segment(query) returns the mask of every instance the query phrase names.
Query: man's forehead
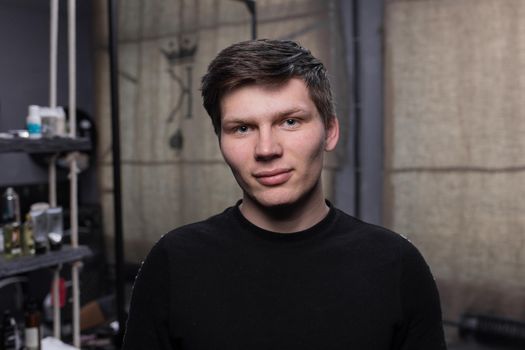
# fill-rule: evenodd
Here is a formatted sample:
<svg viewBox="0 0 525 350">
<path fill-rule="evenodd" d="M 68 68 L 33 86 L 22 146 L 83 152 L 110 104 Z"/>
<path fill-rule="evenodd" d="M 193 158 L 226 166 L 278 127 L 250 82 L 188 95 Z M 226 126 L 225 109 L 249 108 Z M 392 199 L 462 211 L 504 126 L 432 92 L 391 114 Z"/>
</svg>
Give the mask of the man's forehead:
<svg viewBox="0 0 525 350">
<path fill-rule="evenodd" d="M 305 112 L 309 112 L 315 105 L 312 99 L 305 83 L 302 79 L 292 78 L 281 84 L 248 84 L 230 91 L 221 97 L 220 105 L 222 118 L 229 117 L 236 117 L 259 110 L 266 110 L 281 114 L 288 114 Z"/>
</svg>

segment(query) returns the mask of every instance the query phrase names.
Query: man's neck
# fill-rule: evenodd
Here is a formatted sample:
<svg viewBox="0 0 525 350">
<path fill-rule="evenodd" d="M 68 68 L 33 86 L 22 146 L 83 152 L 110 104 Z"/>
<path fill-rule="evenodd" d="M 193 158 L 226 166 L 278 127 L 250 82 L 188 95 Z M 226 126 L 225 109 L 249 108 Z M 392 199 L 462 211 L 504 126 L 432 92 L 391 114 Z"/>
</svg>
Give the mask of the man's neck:
<svg viewBox="0 0 525 350">
<path fill-rule="evenodd" d="M 289 233 L 298 232 L 310 228 L 322 220 L 329 213 L 329 208 L 326 204 L 322 190 L 312 194 L 312 197 L 294 204 L 280 207 L 272 207 L 270 208 L 262 206 L 248 197 L 244 196 L 240 209 L 244 217 L 253 224 L 266 230 L 281 233 Z"/>
</svg>

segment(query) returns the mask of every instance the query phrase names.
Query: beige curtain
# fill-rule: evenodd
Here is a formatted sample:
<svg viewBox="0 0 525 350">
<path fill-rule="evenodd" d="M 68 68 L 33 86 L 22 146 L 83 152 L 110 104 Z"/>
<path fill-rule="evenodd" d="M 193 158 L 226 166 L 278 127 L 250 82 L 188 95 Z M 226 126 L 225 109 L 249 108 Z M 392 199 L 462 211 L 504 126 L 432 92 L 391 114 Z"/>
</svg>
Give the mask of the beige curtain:
<svg viewBox="0 0 525 350">
<path fill-rule="evenodd" d="M 421 249 L 431 265 L 440 288 L 445 314 L 448 319 L 457 319 L 462 312 L 470 311 L 525 319 L 525 40 L 525 2 L 521 0 L 431 0 L 427 1 L 386 1 L 386 144 L 387 158 L 385 163 L 387 192 L 385 211 L 388 215 L 388 225 L 405 234 Z"/>
</svg>

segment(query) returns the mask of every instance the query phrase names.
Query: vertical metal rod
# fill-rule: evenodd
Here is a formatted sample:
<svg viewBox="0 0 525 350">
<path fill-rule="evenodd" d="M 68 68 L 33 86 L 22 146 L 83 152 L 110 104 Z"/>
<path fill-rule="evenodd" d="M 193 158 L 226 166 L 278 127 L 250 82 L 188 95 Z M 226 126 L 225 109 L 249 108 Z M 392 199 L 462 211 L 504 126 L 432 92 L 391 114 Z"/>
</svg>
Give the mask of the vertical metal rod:
<svg viewBox="0 0 525 350">
<path fill-rule="evenodd" d="M 50 66 L 49 101 L 49 105 L 51 108 L 55 108 L 57 104 L 57 57 L 58 35 L 58 27 L 59 5 L 58 0 L 50 0 Z M 49 202 L 52 207 L 56 207 L 56 174 L 55 163 L 56 157 L 52 155 L 48 169 L 49 193 Z"/>
<path fill-rule="evenodd" d="M 359 0 L 352 0 L 352 14 L 353 50 L 354 65 L 353 69 L 354 73 L 353 81 L 354 123 L 353 133 L 354 145 L 354 158 L 355 180 L 354 214 L 357 218 L 361 218 L 361 150 L 360 145 L 361 141 L 360 137 L 361 133 L 361 114 L 360 73 L 360 50 L 359 5 Z"/>
<path fill-rule="evenodd" d="M 187 77 L 187 86 L 184 90 L 184 92 L 187 97 L 188 104 L 186 118 L 189 119 L 192 117 L 192 113 L 193 107 L 192 108 L 193 103 L 192 96 L 193 89 L 192 82 L 192 65 L 191 67 L 190 65 L 186 67 Z"/>
<path fill-rule="evenodd" d="M 251 5 L 252 24 L 251 22 L 252 30 L 252 38 L 254 41 L 257 37 L 257 11 L 256 4 L 255 0 L 250 1 Z"/>
<path fill-rule="evenodd" d="M 52 290 L 53 290 L 52 296 L 53 300 L 53 330 L 54 330 L 53 334 L 56 339 L 60 339 L 61 335 L 61 330 L 60 307 L 60 300 L 59 296 L 60 288 L 60 272 L 61 266 L 59 266 L 54 270 L 53 282 L 53 286 Z"/>
<path fill-rule="evenodd" d="M 58 0 L 50 0 L 50 66 L 49 99 L 49 106 L 55 109 L 57 102 L 57 60 L 58 26 L 59 3 Z M 53 301 L 53 334 L 56 339 L 60 339 L 61 335 L 61 323 L 60 312 L 59 289 L 60 267 L 57 267 L 53 276 L 53 291 L 52 295 Z M 57 203 L 56 196 L 56 169 L 55 167 L 56 155 L 52 155 L 50 161 L 50 163 L 48 167 L 49 199 L 50 206 L 55 207 Z"/>
<path fill-rule="evenodd" d="M 76 0 L 68 0 L 68 60 L 69 96 L 69 107 L 68 111 L 69 123 L 69 136 L 73 138 L 76 136 L 76 111 L 77 107 L 76 98 Z"/>
<path fill-rule="evenodd" d="M 76 135 L 76 0 L 68 0 L 68 66 L 69 70 L 68 74 L 69 80 L 69 134 L 73 139 Z M 72 155 L 69 166 L 70 166 L 69 183 L 70 181 L 70 214 L 71 236 L 71 243 L 73 248 L 78 248 L 78 202 L 77 163 L 75 154 Z M 71 266 L 73 295 L 73 345 L 80 349 L 80 299 L 79 274 L 80 262 L 75 262 Z"/>
<path fill-rule="evenodd" d="M 248 9 L 251 15 L 251 28 L 252 38 L 254 41 L 257 37 L 257 16 L 256 1 L 254 0 L 244 0 L 244 2 Z"/>
<path fill-rule="evenodd" d="M 56 169 L 55 164 L 58 156 L 59 155 L 55 154 L 50 157 L 48 169 L 49 187 L 49 204 L 52 208 L 57 206 L 57 200 L 56 179 Z"/>
<path fill-rule="evenodd" d="M 74 347 L 80 349 L 81 342 L 80 341 L 80 301 L 79 278 L 79 270 L 82 262 L 74 262 L 71 269 L 72 274 L 73 294 L 73 343 Z"/>
<path fill-rule="evenodd" d="M 112 136 L 113 179 L 114 194 L 115 236 L 115 243 L 116 299 L 117 317 L 119 325 L 119 333 L 117 337 L 117 345 L 120 346 L 125 331 L 126 319 L 124 308 L 124 289 L 123 266 L 124 262 L 123 241 L 122 218 L 121 191 L 121 170 L 120 143 L 119 106 L 118 73 L 118 2 L 115 0 L 108 0 L 108 15 L 109 41 L 110 77 Z"/>
<path fill-rule="evenodd" d="M 256 4 L 256 0 L 236 0 L 234 1 L 242 2 L 245 4 L 251 16 L 251 32 L 252 40 L 255 40 L 257 37 L 257 17 Z"/>
<path fill-rule="evenodd" d="M 58 31 L 58 14 L 59 16 L 58 5 L 59 5 L 58 0 L 50 0 L 50 85 L 49 106 L 53 108 L 56 107 L 57 99 L 57 53 Z"/>
</svg>

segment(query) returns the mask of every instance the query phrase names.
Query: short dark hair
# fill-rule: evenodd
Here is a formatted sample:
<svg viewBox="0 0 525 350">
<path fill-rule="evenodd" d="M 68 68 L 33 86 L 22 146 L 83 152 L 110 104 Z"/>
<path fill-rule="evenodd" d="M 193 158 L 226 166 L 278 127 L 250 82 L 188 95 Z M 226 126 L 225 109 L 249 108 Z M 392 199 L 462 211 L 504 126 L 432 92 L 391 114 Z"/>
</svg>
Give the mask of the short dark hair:
<svg viewBox="0 0 525 350">
<path fill-rule="evenodd" d="M 244 86 L 253 84 L 262 85 L 281 85 L 293 78 L 301 78 L 305 83 L 309 91 L 310 96 L 320 114 L 325 126 L 335 117 L 331 90 L 326 70 L 322 62 L 313 56 L 309 50 L 292 41 L 286 40 L 278 40 L 260 39 L 236 43 L 222 50 L 213 61 L 209 64 L 207 72 L 202 79 L 201 89 L 204 107 L 211 118 L 216 135 L 220 135 L 221 121 L 221 99 L 227 93 Z"/>
</svg>

